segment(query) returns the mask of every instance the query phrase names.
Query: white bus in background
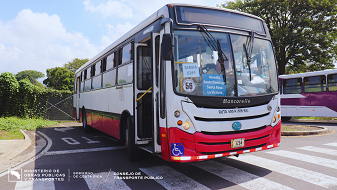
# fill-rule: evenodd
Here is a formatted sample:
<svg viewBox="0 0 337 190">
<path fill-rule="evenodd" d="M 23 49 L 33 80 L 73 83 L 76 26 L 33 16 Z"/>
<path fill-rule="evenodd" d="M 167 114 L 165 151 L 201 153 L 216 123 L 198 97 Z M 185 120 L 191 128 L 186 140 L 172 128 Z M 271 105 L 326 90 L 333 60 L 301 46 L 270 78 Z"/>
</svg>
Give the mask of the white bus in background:
<svg viewBox="0 0 337 190">
<path fill-rule="evenodd" d="M 169 4 L 164 6 L 105 49 L 76 71 L 74 105 L 76 118 L 82 121 L 84 130 L 88 132 L 90 128 L 98 129 L 126 143 L 128 147 L 130 160 L 138 159 L 140 149 L 146 150 L 168 161 L 181 162 L 190 162 L 262 150 L 279 146 L 281 129 L 280 112 L 280 99 L 278 93 L 278 77 L 271 39 L 265 22 L 258 17 L 232 10 L 210 7 L 176 4 Z"/>
<path fill-rule="evenodd" d="M 311 72 L 294 74 L 286 75 L 280 75 L 279 78 L 281 99 L 282 117 L 283 120 L 289 120 L 293 117 L 310 117 L 314 116 L 319 117 L 337 117 L 337 69 L 330 69 L 328 70 Z"/>
</svg>

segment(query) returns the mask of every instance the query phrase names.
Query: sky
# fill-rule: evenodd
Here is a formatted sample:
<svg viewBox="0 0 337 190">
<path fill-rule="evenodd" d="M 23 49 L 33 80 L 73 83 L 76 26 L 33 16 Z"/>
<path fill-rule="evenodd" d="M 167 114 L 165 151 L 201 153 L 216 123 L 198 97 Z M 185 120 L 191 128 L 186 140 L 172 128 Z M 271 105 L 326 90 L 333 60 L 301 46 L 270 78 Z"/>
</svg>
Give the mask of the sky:
<svg viewBox="0 0 337 190">
<path fill-rule="evenodd" d="M 9 72 L 16 74 L 21 71 L 26 70 L 35 70 L 46 74 L 46 69 L 62 66 L 75 58 L 83 59 L 86 58 L 90 59 L 146 18 L 166 4 L 171 3 L 179 3 L 212 6 L 223 3 L 227 0 L 182 0 L 178 1 L 156 0 L 47 0 L 0 0 L 0 73 Z"/>
</svg>

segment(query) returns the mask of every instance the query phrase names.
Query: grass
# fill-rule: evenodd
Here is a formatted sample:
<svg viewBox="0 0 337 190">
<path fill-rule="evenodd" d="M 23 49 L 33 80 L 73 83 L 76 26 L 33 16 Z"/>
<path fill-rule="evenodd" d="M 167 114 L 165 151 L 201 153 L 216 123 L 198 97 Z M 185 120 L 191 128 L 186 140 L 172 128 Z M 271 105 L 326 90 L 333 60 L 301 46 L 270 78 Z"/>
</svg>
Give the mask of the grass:
<svg viewBox="0 0 337 190">
<path fill-rule="evenodd" d="M 20 132 L 20 129 L 25 130 L 35 130 L 39 128 L 43 128 L 49 126 L 55 125 L 61 122 L 57 121 L 53 121 L 41 119 L 24 119 L 17 117 L 7 117 L 5 118 L 0 118 L 0 140 L 19 139 L 24 139 L 24 135 Z"/>
<path fill-rule="evenodd" d="M 285 125 L 282 125 L 281 127 L 281 131 L 302 131 L 294 127 Z"/>
<path fill-rule="evenodd" d="M 292 119 L 306 119 L 321 120 L 337 120 L 337 118 L 329 117 L 292 117 Z"/>
</svg>

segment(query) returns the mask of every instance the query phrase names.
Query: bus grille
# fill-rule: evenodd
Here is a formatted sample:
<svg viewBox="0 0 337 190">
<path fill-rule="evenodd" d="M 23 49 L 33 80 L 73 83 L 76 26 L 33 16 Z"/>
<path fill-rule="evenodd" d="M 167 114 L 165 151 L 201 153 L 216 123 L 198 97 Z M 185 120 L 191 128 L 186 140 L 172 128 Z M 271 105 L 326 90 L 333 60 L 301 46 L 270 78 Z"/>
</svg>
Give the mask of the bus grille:
<svg viewBox="0 0 337 190">
<path fill-rule="evenodd" d="M 232 121 L 241 120 L 254 119 L 264 117 L 270 114 L 269 113 L 269 112 L 264 114 L 251 116 L 246 117 L 242 117 L 228 118 L 205 118 L 199 117 L 195 117 L 194 116 L 195 120 L 200 121 Z"/>
<path fill-rule="evenodd" d="M 262 127 L 251 129 L 245 130 L 235 131 L 219 132 L 211 132 L 201 131 L 202 134 L 209 135 L 222 135 L 237 134 L 251 132 L 262 130 L 266 128 L 268 126 L 262 126 Z"/>
<path fill-rule="evenodd" d="M 231 152 L 236 151 L 247 150 L 262 147 L 260 146 L 264 146 L 267 144 L 265 143 L 262 144 L 254 146 L 248 147 L 237 149 L 235 149 L 227 151 L 211 152 L 198 152 L 205 155 L 218 154 Z"/>
</svg>

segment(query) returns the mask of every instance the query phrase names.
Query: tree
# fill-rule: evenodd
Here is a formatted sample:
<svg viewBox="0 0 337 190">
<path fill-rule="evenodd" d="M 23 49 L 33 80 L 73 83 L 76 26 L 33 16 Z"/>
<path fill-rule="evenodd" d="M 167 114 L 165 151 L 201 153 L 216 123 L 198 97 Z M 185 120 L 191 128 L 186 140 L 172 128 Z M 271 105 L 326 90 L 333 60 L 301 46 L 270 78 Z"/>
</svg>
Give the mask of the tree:
<svg viewBox="0 0 337 190">
<path fill-rule="evenodd" d="M 80 59 L 76 58 L 72 60 L 65 64 L 64 65 L 63 67 L 73 72 L 74 72 L 87 62 L 90 60 L 88 59 Z"/>
<path fill-rule="evenodd" d="M 35 85 L 37 81 L 37 79 L 44 77 L 46 76 L 41 72 L 33 70 L 23 70 L 25 71 L 21 71 L 16 74 L 15 77 L 17 80 L 18 81 L 23 80 L 21 79 L 25 79 L 27 78 L 31 83 Z"/>
<path fill-rule="evenodd" d="M 258 16 L 264 19 L 271 35 L 272 41 L 275 48 L 276 58 L 279 68 L 279 74 L 286 74 L 286 65 L 288 65 L 287 72 L 302 72 L 322 70 L 334 67 L 333 61 L 337 54 L 337 0 L 254 0 L 238 0 L 234 1 L 230 1 L 220 6 L 220 7 L 238 10 Z"/>
<path fill-rule="evenodd" d="M 17 114 L 19 109 L 18 108 L 16 95 L 18 92 L 19 84 L 13 74 L 8 72 L 3 72 L 5 73 L 1 73 L 0 78 L 0 117 L 4 116 L 4 117 L 16 115 Z"/>
<path fill-rule="evenodd" d="M 74 72 L 70 71 L 67 69 L 63 67 L 54 67 L 56 68 L 47 69 L 47 79 L 46 79 L 42 82 L 48 87 L 53 88 L 57 90 L 68 90 L 72 91 L 73 90 L 74 82 L 74 76 L 75 76 Z"/>
</svg>

